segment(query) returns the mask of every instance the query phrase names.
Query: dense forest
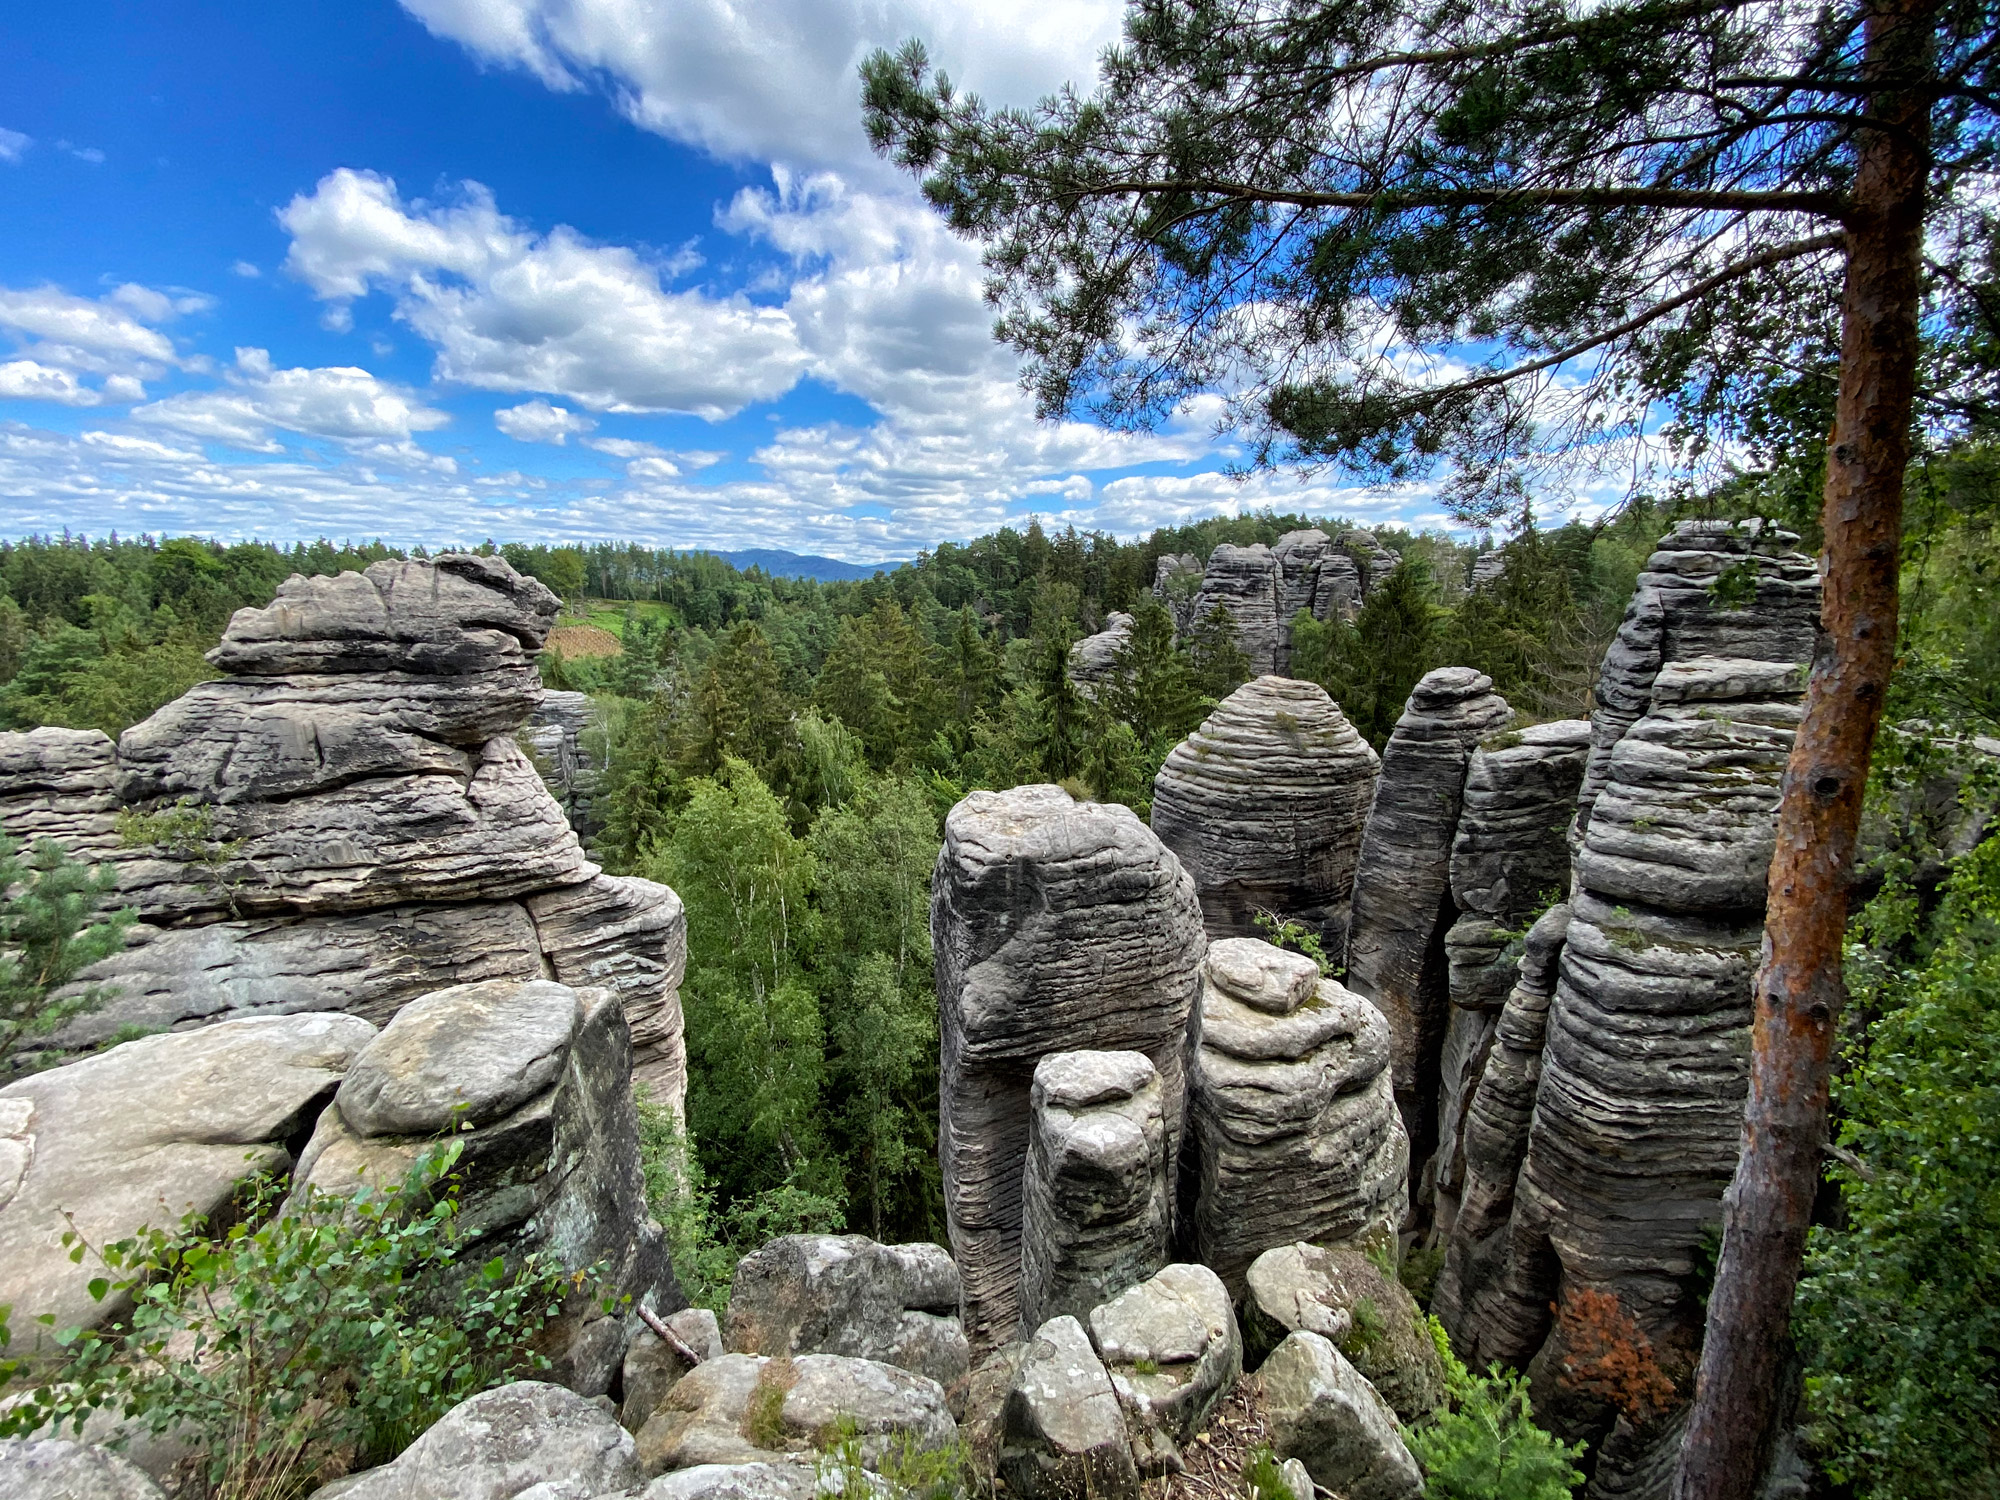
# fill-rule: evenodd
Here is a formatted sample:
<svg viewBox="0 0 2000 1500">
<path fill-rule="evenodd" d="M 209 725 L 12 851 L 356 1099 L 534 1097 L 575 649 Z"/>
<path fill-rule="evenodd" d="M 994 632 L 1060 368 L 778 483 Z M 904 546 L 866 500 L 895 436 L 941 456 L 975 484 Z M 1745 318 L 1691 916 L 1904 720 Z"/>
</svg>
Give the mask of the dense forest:
<svg viewBox="0 0 2000 1500">
<path fill-rule="evenodd" d="M 937 549 L 868 581 L 819 583 L 744 573 L 709 555 L 603 545 L 494 548 L 563 596 L 567 610 L 541 663 L 548 686 L 589 692 L 592 852 L 608 870 L 666 881 L 687 901 L 690 948 L 685 1004 L 692 1071 L 685 1178 L 694 1185 L 675 1235 L 691 1284 L 726 1275 L 736 1250 L 788 1229 L 847 1227 L 889 1240 L 942 1237 L 936 1150 L 937 1027 L 927 886 L 945 811 L 970 789 L 1048 779 L 1146 814 L 1152 777 L 1165 755 L 1247 671 L 1227 627 L 1199 624 L 1178 636 L 1150 586 L 1158 558 L 1340 521 L 1261 513 L 1161 531 L 1139 542 L 1032 525 Z M 1999 872 L 1991 839 L 1972 855 L 1904 841 L 1874 863 L 1854 927 L 1860 997 L 1843 1102 L 1846 1134 L 1875 1166 L 1847 1182 L 1848 1205 L 1821 1236 L 1801 1309 L 1824 1354 L 1822 1410 L 1855 1454 L 1901 1449 L 1883 1423 L 1921 1433 L 1950 1403 L 1919 1388 L 1888 1418 L 1868 1391 L 1879 1344 L 1867 1327 L 1943 1258 L 1957 1278 L 1916 1317 L 1953 1368 L 1972 1370 L 1992 1342 L 1992 1271 L 1960 1231 L 1994 1227 L 1991 1122 L 2000 1116 Z M 1471 587 L 1479 548 L 1436 533 L 1376 532 L 1402 560 L 1352 623 L 1295 621 L 1295 670 L 1322 683 L 1379 748 L 1418 676 L 1444 663 L 1486 670 L 1527 721 L 1587 713 L 1594 672 L 1654 540 L 1682 513 L 1783 514 L 1769 490 L 1743 481 L 1695 499 L 1632 503 L 1605 520 L 1519 530 L 1491 581 Z M 210 673 L 202 656 L 236 607 L 265 603 L 288 573 L 330 573 L 398 554 L 388 547 L 60 537 L 0 545 L 0 728 L 55 724 L 117 732 Z M 1901 666 L 1875 796 L 1886 814 L 1960 734 L 2000 735 L 2000 452 L 1970 445 L 1915 472 L 1906 548 Z M 1116 609 L 1136 617 L 1113 681 L 1094 703 L 1065 674 L 1071 644 Z"/>
</svg>

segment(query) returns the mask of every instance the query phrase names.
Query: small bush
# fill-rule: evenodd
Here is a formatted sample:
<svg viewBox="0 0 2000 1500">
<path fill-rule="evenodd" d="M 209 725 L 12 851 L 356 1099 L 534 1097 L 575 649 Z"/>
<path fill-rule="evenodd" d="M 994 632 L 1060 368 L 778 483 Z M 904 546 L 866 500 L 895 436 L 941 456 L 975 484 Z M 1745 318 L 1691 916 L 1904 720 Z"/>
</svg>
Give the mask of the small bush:
<svg viewBox="0 0 2000 1500">
<path fill-rule="evenodd" d="M 1484 1376 L 1471 1373 L 1452 1351 L 1442 1326 L 1432 1317 L 1425 1321 L 1446 1368 L 1447 1404 L 1437 1414 L 1403 1434 L 1426 1477 L 1425 1500 L 1566 1500 L 1585 1477 L 1573 1461 L 1583 1453 L 1583 1444 L 1567 1445 L 1534 1424 L 1525 1378 L 1492 1368 Z"/>
<path fill-rule="evenodd" d="M 899 1433 L 886 1441 L 872 1475 L 869 1469 L 857 1423 L 844 1417 L 820 1441 L 816 1463 L 817 1493 L 822 1496 L 866 1497 L 877 1489 L 877 1476 L 899 1500 L 953 1500 L 988 1489 L 978 1471 L 970 1447 L 963 1438 L 944 1448 L 925 1448 L 912 1433 Z"/>
<path fill-rule="evenodd" d="M 102 1004 L 114 991 L 95 985 L 59 999 L 54 996 L 86 967 L 120 951 L 135 914 L 130 908 L 103 914 L 115 887 L 115 872 L 107 865 L 92 866 L 72 857 L 64 846 L 50 839 L 38 840 L 24 856 L 17 842 L 0 835 L 0 1077 L 10 1056 L 22 1043 L 53 1030 L 72 1017 Z"/>
<path fill-rule="evenodd" d="M 111 1409 L 157 1433 L 193 1429 L 205 1456 L 205 1478 L 216 1500 L 284 1500 L 353 1465 L 390 1459 L 453 1405 L 480 1390 L 548 1365 L 531 1344 L 571 1293 L 592 1278 L 529 1260 L 511 1273 L 498 1257 L 478 1266 L 463 1265 L 456 1182 L 448 1176 L 461 1148 L 451 1142 L 425 1154 L 402 1182 L 345 1197 L 306 1188 L 302 1200 L 280 1210 L 285 1187 L 267 1178 L 247 1188 L 241 1220 L 217 1238 L 193 1215 L 174 1232 L 145 1228 L 129 1239 L 92 1247 L 73 1230 L 64 1236 L 74 1262 L 93 1255 L 107 1272 L 89 1283 L 92 1296 L 131 1295 L 131 1314 L 101 1331 L 63 1329 L 54 1334 L 66 1357 L 50 1379 L 0 1415 L 0 1438 L 80 1425 L 94 1410 Z"/>
<path fill-rule="evenodd" d="M 1294 1495 L 1271 1448 L 1266 1444 L 1259 1444 L 1252 1448 L 1243 1470 L 1243 1480 L 1250 1500 L 1314 1500 L 1311 1496 L 1300 1497 Z"/>
</svg>

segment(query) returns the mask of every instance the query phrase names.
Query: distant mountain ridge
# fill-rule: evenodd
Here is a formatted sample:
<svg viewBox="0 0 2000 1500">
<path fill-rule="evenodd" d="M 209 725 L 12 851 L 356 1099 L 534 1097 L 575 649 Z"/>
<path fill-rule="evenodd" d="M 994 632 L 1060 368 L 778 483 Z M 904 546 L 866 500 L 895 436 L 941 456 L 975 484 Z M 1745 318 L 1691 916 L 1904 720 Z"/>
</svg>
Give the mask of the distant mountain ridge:
<svg viewBox="0 0 2000 1500">
<path fill-rule="evenodd" d="M 817 555 L 803 555 L 777 549 L 747 549 L 735 551 L 719 551 L 712 553 L 743 572 L 755 567 L 774 577 L 798 578 L 825 582 L 869 579 L 878 571 L 891 571 L 904 565 L 902 560 L 871 564 L 855 564 Z"/>
</svg>

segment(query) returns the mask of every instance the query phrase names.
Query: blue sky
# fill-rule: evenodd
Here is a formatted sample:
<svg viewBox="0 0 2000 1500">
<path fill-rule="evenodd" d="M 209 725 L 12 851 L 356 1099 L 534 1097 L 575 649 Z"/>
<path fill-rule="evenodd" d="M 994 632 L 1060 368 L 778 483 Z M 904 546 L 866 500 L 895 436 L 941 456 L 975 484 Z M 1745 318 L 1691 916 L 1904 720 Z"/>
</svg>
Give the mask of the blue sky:
<svg viewBox="0 0 2000 1500">
<path fill-rule="evenodd" d="M 1027 102 L 1069 79 L 1086 81 L 1120 14 L 1100 0 L 951 4 L 934 0 L 288 0 L 287 4 L 66 2 L 6 9 L 0 42 L 0 534 L 58 530 L 385 538 L 395 543 L 606 538 L 676 546 L 775 546 L 872 562 L 1037 515 L 1129 535 L 1196 516 L 1270 505 L 1427 525 L 1438 519 L 1430 499 L 1267 475 L 1238 484 L 1205 409 L 1149 437 L 1036 422 L 980 300 L 977 251 L 946 234 L 907 184 L 870 156 L 860 130 L 855 65 L 868 49 L 922 34 L 953 75 L 1000 102 Z"/>
</svg>

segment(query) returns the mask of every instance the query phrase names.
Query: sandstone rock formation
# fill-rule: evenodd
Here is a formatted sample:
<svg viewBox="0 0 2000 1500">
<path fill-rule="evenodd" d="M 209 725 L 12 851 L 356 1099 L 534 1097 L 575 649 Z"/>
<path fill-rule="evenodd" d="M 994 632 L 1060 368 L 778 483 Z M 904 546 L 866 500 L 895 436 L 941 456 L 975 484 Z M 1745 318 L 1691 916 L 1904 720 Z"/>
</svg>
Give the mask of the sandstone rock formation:
<svg viewBox="0 0 2000 1500">
<path fill-rule="evenodd" d="M 791 1235 L 772 1240 L 738 1262 L 732 1283 L 726 1344 L 730 1352 L 767 1355 L 826 1353 L 877 1360 L 932 1378 L 949 1393 L 962 1384 L 968 1372 L 969 1350 L 958 1315 L 961 1278 L 947 1250 L 932 1244 L 883 1245 L 860 1235 Z"/>
<path fill-rule="evenodd" d="M 1572 818 L 1592 732 L 1588 721 L 1572 720 L 1535 725 L 1489 737 L 1473 754 L 1467 770 L 1461 818 L 1453 842 L 1450 870 L 1452 900 L 1462 913 L 1445 936 L 1450 1011 L 1440 1057 L 1438 1148 L 1431 1174 L 1435 1193 L 1434 1230 L 1448 1237 L 1463 1187 L 1462 1137 L 1466 1117 L 1522 954 L 1518 932 L 1567 889 L 1568 877 L 1567 829 Z"/>
<path fill-rule="evenodd" d="M 1089 1312 L 1089 1333 L 1121 1406 L 1138 1470 L 1146 1478 L 1182 1471 L 1181 1447 L 1193 1438 L 1242 1373 L 1243 1348 L 1228 1290 L 1207 1266 L 1174 1263 Z"/>
<path fill-rule="evenodd" d="M 1080 693 L 1086 698 L 1095 701 L 1100 691 L 1116 672 L 1118 654 L 1131 640 L 1133 618 L 1129 613 L 1113 612 L 1107 616 L 1103 631 L 1077 640 L 1070 649 L 1067 672 Z"/>
<path fill-rule="evenodd" d="M 1298 1243 L 1266 1251 L 1247 1272 L 1244 1314 L 1246 1337 L 1260 1359 L 1300 1329 L 1317 1334 L 1337 1347 L 1407 1425 L 1434 1413 L 1445 1399 L 1445 1369 L 1416 1301 L 1400 1282 L 1359 1251 Z"/>
<path fill-rule="evenodd" d="M 675 1385 L 636 1437 L 640 1467 L 649 1475 L 700 1465 L 808 1461 L 843 1418 L 854 1426 L 864 1464 L 874 1468 L 892 1446 L 905 1440 L 926 1451 L 949 1448 L 958 1436 L 941 1388 L 932 1380 L 877 1361 L 824 1354 L 801 1355 L 795 1358 L 727 1354 L 704 1362 Z"/>
<path fill-rule="evenodd" d="M 581 738 L 590 726 L 592 709 L 587 693 L 545 689 L 518 739 L 531 757 L 550 792 L 580 839 L 588 839 L 598 830 L 591 800 L 591 780 Z"/>
<path fill-rule="evenodd" d="M 72 1225 L 96 1246 L 127 1238 L 143 1226 L 173 1229 L 187 1213 L 210 1214 L 226 1205 L 238 1184 L 259 1171 L 283 1171 L 316 1114 L 376 1032 L 366 1021 L 338 1013 L 243 1018 L 195 1032 L 144 1037 L 95 1056 L 27 1077 L 0 1089 L 0 1302 L 16 1309 L 14 1355 L 33 1355 L 41 1327 L 32 1317 L 52 1312 L 56 1328 L 96 1326 L 129 1306 L 129 1298 L 95 1302 L 86 1290 L 96 1268 L 73 1263 L 61 1237 Z"/>
<path fill-rule="evenodd" d="M 1328 1340 L 1304 1330 L 1290 1335 L 1267 1360 L 1256 1376 L 1266 1408 L 1272 1449 L 1279 1457 L 1300 1459 L 1316 1484 L 1350 1500 L 1414 1500 L 1423 1493 L 1423 1477 L 1399 1434 L 1394 1411 Z"/>
<path fill-rule="evenodd" d="M 685 1304 L 669 1267 L 663 1233 L 647 1216 L 638 1152 L 637 1118 L 629 1092 L 630 1042 L 622 1011 L 607 989 L 575 990 L 552 981 L 502 982 L 448 988 L 410 1003 L 356 1055 L 299 1159 L 294 1183 L 330 1192 L 350 1191 L 362 1182 L 397 1182 L 440 1133 L 453 1131 L 463 1153 L 455 1170 L 462 1180 L 460 1223 L 472 1239 L 469 1255 L 518 1260 L 533 1252 L 575 1271 L 604 1263 L 603 1291 L 665 1313 Z M 556 1359 L 555 1378 L 589 1396 L 609 1390 L 638 1324 L 635 1314 L 604 1311 L 597 1294 L 580 1293 L 541 1340 Z"/>
<path fill-rule="evenodd" d="M 1160 1077 L 1170 1160 L 1178 1151 L 1186 1026 L 1205 942 L 1193 882 L 1174 855 L 1124 806 L 1076 802 L 1058 786 L 1044 785 L 970 794 L 949 813 L 932 886 L 932 925 L 941 1028 L 940 1152 L 951 1246 L 962 1278 L 965 1331 L 976 1355 L 1009 1339 L 1018 1328 L 1022 1177 L 1027 1155 L 1031 1081 L 1038 1061 L 1050 1053 L 1086 1049 L 1139 1051 L 1151 1059 Z"/>
<path fill-rule="evenodd" d="M 1087 1316 L 1092 1308 L 1148 1278 L 1167 1263 L 1172 1225 L 1172 1202 L 1165 1106 L 1158 1070 L 1139 1052 L 1064 1052 L 1044 1057 L 1036 1067 L 1031 1088 L 1029 1142 L 1024 1181 L 1019 1297 L 1023 1338 L 1057 1315 Z"/>
<path fill-rule="evenodd" d="M 1236 1293 L 1252 1260 L 1269 1248 L 1298 1241 L 1391 1241 L 1406 1209 L 1408 1145 L 1390 1088 L 1388 1027 L 1378 1010 L 1334 981 L 1321 979 L 1312 961 L 1252 939 L 1225 939 L 1212 945 L 1206 961 L 1189 1083 L 1190 1134 L 1181 1187 L 1196 1255 Z"/>
<path fill-rule="evenodd" d="M 700 1362 L 720 1357 L 725 1351 L 718 1319 L 712 1310 L 690 1306 L 666 1317 L 664 1323 L 686 1349 L 698 1357 L 693 1362 L 649 1328 L 640 1328 L 627 1349 L 622 1366 L 619 1422 L 629 1431 L 637 1433 L 663 1402 L 670 1389 Z"/>
<path fill-rule="evenodd" d="M 1165 605 L 1173 619 L 1177 633 L 1183 633 L 1194 623 L 1196 602 L 1199 596 L 1203 572 L 1202 562 L 1193 554 L 1168 554 L 1157 558 L 1153 594 Z"/>
<path fill-rule="evenodd" d="M 1073 1500 L 1077 1496 L 1102 1496 L 1109 1500 L 1131 1500 L 1138 1495 L 1140 1479 L 1119 1400 L 1110 1378 L 1077 1318 L 1065 1315 L 1046 1322 L 1028 1343 L 1003 1409 L 998 1471 L 1010 1495 L 1029 1500 Z"/>
<path fill-rule="evenodd" d="M 685 926 L 677 897 L 651 882 L 605 877 L 586 859 L 560 808 L 512 737 L 543 697 L 533 660 L 558 609 L 555 597 L 496 558 L 450 553 L 432 560 L 381 561 L 362 573 L 286 581 L 269 608 L 239 610 L 210 658 L 226 676 L 200 684 L 112 743 L 99 734 L 46 730 L 0 735 L 0 828 L 18 837 L 57 836 L 79 853 L 115 861 L 122 895 L 141 915 L 127 949 L 84 977 L 119 989 L 116 1000 L 55 1038 L 57 1047 L 91 1046 L 125 1026 L 183 1027 L 244 1014 L 340 1009 L 381 1021 L 412 997 L 455 983 L 553 976 L 569 984 L 607 984 L 618 990 L 639 1045 L 637 1076 L 676 1108 L 686 1081 L 678 999 Z"/>
<path fill-rule="evenodd" d="M 1341 963 L 1363 827 L 1380 762 L 1322 688 L 1312 683 L 1265 674 L 1232 692 L 1197 730 L 1170 752 L 1155 782 L 1150 824 L 1194 877 L 1210 937 L 1256 937 L 1255 913 L 1261 909 L 1301 923 L 1321 937 L 1330 962 Z"/>
<path fill-rule="evenodd" d="M 146 1473 L 116 1453 L 97 1445 L 51 1438 L 34 1440 L 0 1439 L 0 1492 L 13 1500 L 165 1500 L 164 1492 Z"/>
<path fill-rule="evenodd" d="M 1353 619 L 1368 592 L 1395 566 L 1398 559 L 1366 531 L 1348 531 L 1336 540 L 1317 528 L 1284 534 L 1274 545 L 1221 543 L 1211 552 L 1196 595 L 1182 604 L 1175 581 L 1192 571 L 1193 557 L 1162 558 L 1157 566 L 1155 592 L 1176 608 L 1176 627 L 1183 630 L 1219 608 L 1234 622 L 1237 645 L 1247 654 L 1253 673 L 1288 673 L 1291 664 L 1291 621 L 1301 609 L 1322 621 L 1334 618 Z"/>
<path fill-rule="evenodd" d="M 1380 1008 L 1389 1021 L 1395 1095 L 1410 1135 L 1413 1173 L 1420 1177 L 1435 1148 L 1438 1062 L 1450 1006 L 1444 938 L 1458 914 L 1450 896 L 1450 866 L 1469 760 L 1481 739 L 1507 726 L 1512 714 L 1487 677 L 1468 668 L 1437 668 L 1418 682 L 1387 744 L 1362 840 L 1347 943 L 1347 985 Z"/>
<path fill-rule="evenodd" d="M 578 1498 L 613 1494 L 637 1483 L 641 1477 L 633 1438 L 597 1405 L 558 1385 L 524 1380 L 484 1391 L 455 1406 L 395 1460 L 338 1486 L 340 1500 L 505 1500 L 529 1491 Z"/>
</svg>

